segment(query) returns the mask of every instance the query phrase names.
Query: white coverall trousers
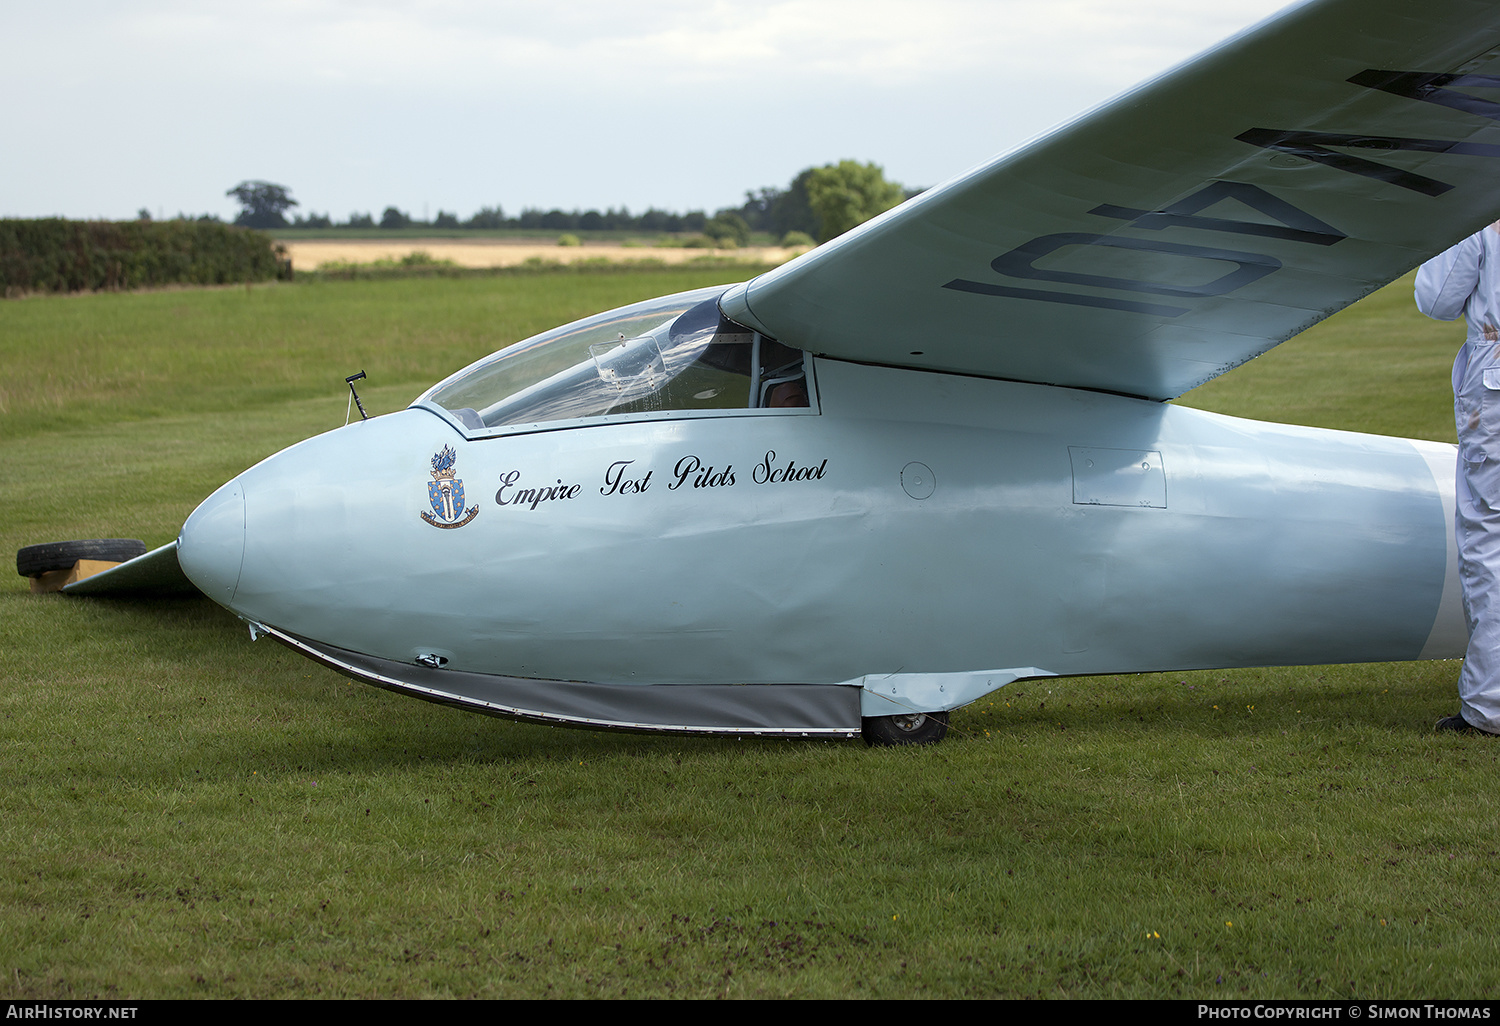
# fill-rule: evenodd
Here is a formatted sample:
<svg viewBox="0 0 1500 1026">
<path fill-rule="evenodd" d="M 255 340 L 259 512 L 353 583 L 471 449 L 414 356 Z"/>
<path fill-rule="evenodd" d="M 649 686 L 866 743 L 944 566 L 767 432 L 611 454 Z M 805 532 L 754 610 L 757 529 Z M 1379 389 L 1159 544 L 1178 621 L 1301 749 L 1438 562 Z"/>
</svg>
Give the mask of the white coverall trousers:
<svg viewBox="0 0 1500 1026">
<path fill-rule="evenodd" d="M 1459 455 L 1457 464 L 1455 530 L 1465 615 L 1470 637 L 1458 684 L 1462 717 L 1471 725 L 1492 733 L 1500 733 L 1500 230 L 1492 225 L 1421 266 L 1417 277 L 1416 300 L 1423 314 L 1449 321 L 1463 314 L 1468 322 L 1468 339 L 1456 358 L 1452 376 Z"/>
<path fill-rule="evenodd" d="M 1454 364 L 1455 415 L 1460 443 L 1456 485 L 1456 536 L 1465 615 L 1470 637 L 1458 684 L 1462 717 L 1472 725 L 1493 733 L 1500 733 L 1500 342 L 1467 342 Z"/>
</svg>

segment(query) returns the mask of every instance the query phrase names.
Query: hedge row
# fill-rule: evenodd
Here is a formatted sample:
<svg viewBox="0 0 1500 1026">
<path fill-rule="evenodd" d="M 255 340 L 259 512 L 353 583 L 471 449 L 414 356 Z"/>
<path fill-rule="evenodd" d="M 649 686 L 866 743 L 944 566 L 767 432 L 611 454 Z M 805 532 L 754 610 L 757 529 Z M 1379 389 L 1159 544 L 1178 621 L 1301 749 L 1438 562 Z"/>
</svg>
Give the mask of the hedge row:
<svg viewBox="0 0 1500 1026">
<path fill-rule="evenodd" d="M 80 222 L 61 219 L 0 220 L 0 294 L 10 296 L 33 292 L 67 292 L 129 289 L 175 284 L 228 284 L 290 277 L 291 267 L 283 249 L 264 233 L 213 222 L 183 221 Z"/>
</svg>

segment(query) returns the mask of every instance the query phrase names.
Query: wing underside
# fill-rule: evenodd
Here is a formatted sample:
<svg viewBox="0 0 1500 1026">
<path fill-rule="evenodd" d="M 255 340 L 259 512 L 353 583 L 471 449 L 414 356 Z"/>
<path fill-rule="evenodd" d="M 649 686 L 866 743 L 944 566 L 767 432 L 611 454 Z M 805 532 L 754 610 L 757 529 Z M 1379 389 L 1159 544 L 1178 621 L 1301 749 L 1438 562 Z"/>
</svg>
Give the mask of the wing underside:
<svg viewBox="0 0 1500 1026">
<path fill-rule="evenodd" d="M 1500 215 L 1500 4 L 1468 0 L 1319 0 L 1297 6 L 1028 144 L 948 182 L 790 263 L 731 291 L 721 302 L 726 315 L 783 341 L 831 357 L 1102 390 L 1157 399 L 1172 398 L 1245 362 L 1378 288 Z"/>
<path fill-rule="evenodd" d="M 177 541 L 175 540 L 145 554 L 64 586 L 61 590 L 69 595 L 110 595 L 136 593 L 159 594 L 189 593 L 197 590 L 182 571 L 177 556 Z"/>
</svg>

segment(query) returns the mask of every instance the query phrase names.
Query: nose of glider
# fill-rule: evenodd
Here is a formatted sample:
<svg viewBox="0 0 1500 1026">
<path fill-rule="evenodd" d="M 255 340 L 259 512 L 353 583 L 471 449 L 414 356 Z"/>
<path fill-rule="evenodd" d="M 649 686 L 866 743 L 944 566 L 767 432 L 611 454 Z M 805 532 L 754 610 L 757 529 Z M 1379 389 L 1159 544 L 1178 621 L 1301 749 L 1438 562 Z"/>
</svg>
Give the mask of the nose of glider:
<svg viewBox="0 0 1500 1026">
<path fill-rule="evenodd" d="M 245 504 L 243 487 L 238 478 L 221 487 L 206 499 L 188 518 L 179 535 L 177 554 L 182 570 L 195 586 L 216 602 L 228 606 L 233 599 L 239 583 L 245 547 Z"/>
</svg>

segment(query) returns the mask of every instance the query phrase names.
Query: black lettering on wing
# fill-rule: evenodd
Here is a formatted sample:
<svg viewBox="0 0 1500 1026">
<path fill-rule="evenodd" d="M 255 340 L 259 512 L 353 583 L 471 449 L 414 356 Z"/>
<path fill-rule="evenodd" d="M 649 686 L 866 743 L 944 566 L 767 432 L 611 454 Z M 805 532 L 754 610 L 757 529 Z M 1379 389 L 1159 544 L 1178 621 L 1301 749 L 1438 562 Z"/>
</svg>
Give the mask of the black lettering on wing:
<svg viewBox="0 0 1500 1026">
<path fill-rule="evenodd" d="M 1500 146 L 1462 141 L 1306 131 L 1253 128 L 1235 137 L 1240 141 L 1262 148 L 1282 152 L 1436 198 L 1454 188 L 1452 184 L 1360 156 L 1338 152 L 1330 148 L 1415 152 L 1490 157 L 1500 157 Z M 1422 102 L 1429 103 L 1500 122 L 1500 103 L 1459 91 L 1474 88 L 1500 89 L 1500 76 L 1365 69 L 1346 80 L 1351 84 Z"/>
<path fill-rule="evenodd" d="M 1459 141 L 1302 131 L 1289 131 L 1255 128 L 1242 133 L 1235 138 L 1252 145 L 1285 153 L 1433 197 L 1439 196 L 1454 188 L 1451 184 L 1393 166 L 1325 148 L 1331 146 L 1392 152 L 1397 151 L 1500 157 L 1500 146 Z"/>
<path fill-rule="evenodd" d="M 1500 122 L 1500 104 L 1455 90 L 1469 88 L 1500 89 L 1500 76 L 1447 73 L 1431 73 L 1368 69 L 1350 77 L 1347 81 L 1353 84 L 1424 102 L 1432 103 Z"/>
<path fill-rule="evenodd" d="M 1091 210 L 1091 214 L 1129 220 L 1131 227 L 1157 231 L 1170 227 L 1189 228 L 1279 239 L 1325 246 L 1337 243 L 1348 237 L 1322 220 L 1255 185 L 1226 181 L 1215 181 L 1159 211 L 1148 211 L 1102 204 Z M 1204 216 L 1201 212 L 1224 200 L 1232 200 L 1275 219 L 1279 224 Z"/>
</svg>

